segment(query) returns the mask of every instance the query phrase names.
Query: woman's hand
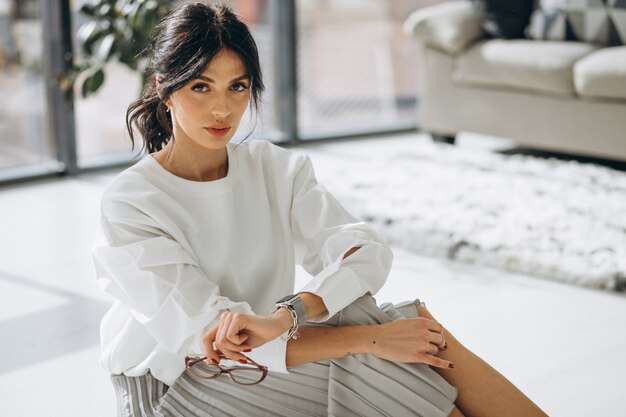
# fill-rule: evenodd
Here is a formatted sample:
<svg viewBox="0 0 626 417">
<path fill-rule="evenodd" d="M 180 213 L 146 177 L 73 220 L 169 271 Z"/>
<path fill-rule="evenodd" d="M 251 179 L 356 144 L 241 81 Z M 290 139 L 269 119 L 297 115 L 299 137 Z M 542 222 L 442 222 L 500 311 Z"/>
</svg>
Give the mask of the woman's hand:
<svg viewBox="0 0 626 417">
<path fill-rule="evenodd" d="M 284 309 L 280 309 L 273 314 L 268 316 L 235 313 L 227 311 L 220 316 L 219 322 L 202 338 L 206 357 L 210 361 L 220 362 L 216 350 L 231 359 L 246 362 L 246 357 L 239 352 L 247 352 L 272 340 L 284 333 L 292 324 L 291 316 Z"/>
<path fill-rule="evenodd" d="M 447 348 L 443 332 L 443 327 L 440 323 L 426 318 L 418 317 L 397 320 L 374 326 L 370 338 L 368 352 L 380 358 L 395 362 L 416 363 L 423 363 L 442 368 L 454 368 L 453 364 L 449 361 L 436 357 L 440 350 Z"/>
</svg>

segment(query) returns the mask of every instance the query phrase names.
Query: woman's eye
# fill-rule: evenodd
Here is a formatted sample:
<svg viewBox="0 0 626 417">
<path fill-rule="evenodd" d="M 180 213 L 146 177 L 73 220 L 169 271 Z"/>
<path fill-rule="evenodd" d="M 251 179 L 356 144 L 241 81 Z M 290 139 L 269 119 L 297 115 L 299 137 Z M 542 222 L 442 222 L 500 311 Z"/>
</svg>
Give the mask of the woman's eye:
<svg viewBox="0 0 626 417">
<path fill-rule="evenodd" d="M 197 84 L 192 87 L 192 90 L 198 92 L 203 92 L 208 91 L 208 87 L 204 84 Z"/>
<path fill-rule="evenodd" d="M 248 88 L 246 84 L 241 83 L 237 83 L 232 85 L 233 90 L 239 92 L 246 90 Z"/>
</svg>

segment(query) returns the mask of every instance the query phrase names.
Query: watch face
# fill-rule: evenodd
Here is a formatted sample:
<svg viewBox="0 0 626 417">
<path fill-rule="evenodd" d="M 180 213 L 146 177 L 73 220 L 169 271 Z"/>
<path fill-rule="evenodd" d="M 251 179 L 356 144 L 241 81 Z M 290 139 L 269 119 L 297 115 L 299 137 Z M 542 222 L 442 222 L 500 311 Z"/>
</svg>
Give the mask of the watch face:
<svg viewBox="0 0 626 417">
<path fill-rule="evenodd" d="M 299 295 L 295 294 L 297 295 L 289 295 L 280 299 L 275 303 L 284 303 L 289 301 L 297 297 Z"/>
<path fill-rule="evenodd" d="M 288 306 L 296 316 L 298 319 L 298 325 L 301 325 L 307 322 L 307 314 L 302 300 L 299 294 L 295 294 L 284 297 L 276 302 L 276 305 Z"/>
</svg>

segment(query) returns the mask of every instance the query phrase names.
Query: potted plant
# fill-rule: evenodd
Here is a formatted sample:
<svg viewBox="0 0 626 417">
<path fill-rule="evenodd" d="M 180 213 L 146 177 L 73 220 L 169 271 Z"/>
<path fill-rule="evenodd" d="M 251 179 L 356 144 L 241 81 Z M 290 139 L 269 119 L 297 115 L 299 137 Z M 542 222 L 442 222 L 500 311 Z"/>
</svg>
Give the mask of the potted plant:
<svg viewBox="0 0 626 417">
<path fill-rule="evenodd" d="M 93 3 L 87 3 L 80 8 L 80 12 L 87 16 L 88 20 L 81 25 L 77 33 L 77 41 L 80 52 L 72 70 L 64 83 L 66 91 L 70 89 L 79 81 L 82 96 L 86 97 L 98 91 L 105 81 L 105 74 L 104 67 L 107 62 L 116 60 L 133 70 L 141 73 L 141 88 L 145 85 L 146 79 L 145 72 L 151 34 L 158 22 L 173 9 L 178 0 L 99 0 Z"/>
</svg>

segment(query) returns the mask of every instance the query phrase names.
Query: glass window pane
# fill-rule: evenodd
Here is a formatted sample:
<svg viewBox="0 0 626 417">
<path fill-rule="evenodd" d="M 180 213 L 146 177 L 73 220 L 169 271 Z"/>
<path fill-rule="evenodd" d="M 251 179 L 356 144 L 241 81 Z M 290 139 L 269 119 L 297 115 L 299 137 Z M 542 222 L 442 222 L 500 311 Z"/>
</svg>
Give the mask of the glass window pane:
<svg viewBox="0 0 626 417">
<path fill-rule="evenodd" d="M 78 158 L 79 166 L 85 167 L 130 159 L 141 150 L 141 142 L 136 143 L 135 151 L 131 151 L 131 144 L 129 136 L 126 130 L 125 120 L 126 110 L 129 104 L 140 95 L 141 87 L 140 75 L 118 62 L 110 62 L 105 67 L 105 82 L 99 91 L 91 97 L 83 98 L 79 91 L 75 91 L 75 116 Z"/>
<path fill-rule="evenodd" d="M 257 45 L 265 89 L 258 117 L 252 117 L 248 110 L 242 120 L 238 131 L 233 140 L 240 141 L 252 132 L 248 140 L 257 138 L 272 139 L 276 134 L 276 125 L 273 106 L 271 104 L 273 100 L 274 80 L 273 62 L 275 49 L 272 38 L 270 5 L 268 0 L 232 0 L 227 2 L 240 17 L 249 27 Z"/>
<path fill-rule="evenodd" d="M 418 50 L 414 41 L 402 34 L 402 26 L 406 18 L 413 10 L 438 1 L 400 0 L 297 0 L 298 46 L 298 103 L 300 136 L 304 139 L 329 136 L 361 133 L 378 130 L 408 128 L 416 125 L 417 58 Z"/>
<path fill-rule="evenodd" d="M 56 150 L 47 126 L 47 104 L 43 71 L 43 46 L 41 4 L 41 0 L 0 0 L 0 177 L 11 177 L 28 176 L 31 172 L 57 169 Z"/>
<path fill-rule="evenodd" d="M 110 62 L 104 67 L 105 81 L 99 91 L 93 95 L 83 99 L 80 89 L 80 82 L 76 84 L 74 95 L 74 104 L 78 163 L 80 167 L 86 167 L 129 160 L 138 153 L 141 147 L 141 142 L 132 152 L 130 140 L 125 128 L 125 116 L 128 105 L 141 94 L 141 78 L 139 74 L 118 62 Z M 73 45 L 76 60 L 80 62 L 82 58 L 82 53 L 76 41 L 76 34 L 81 25 L 89 19 L 79 10 L 84 3 L 96 3 L 91 0 L 70 0 L 72 25 Z"/>
</svg>

